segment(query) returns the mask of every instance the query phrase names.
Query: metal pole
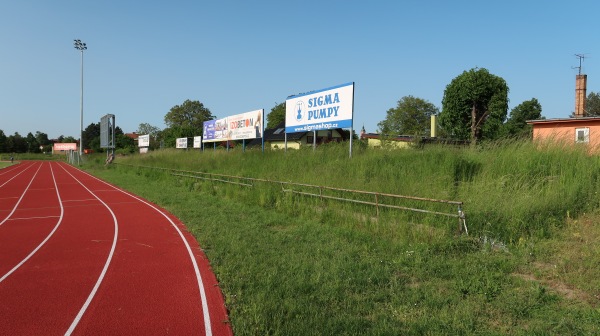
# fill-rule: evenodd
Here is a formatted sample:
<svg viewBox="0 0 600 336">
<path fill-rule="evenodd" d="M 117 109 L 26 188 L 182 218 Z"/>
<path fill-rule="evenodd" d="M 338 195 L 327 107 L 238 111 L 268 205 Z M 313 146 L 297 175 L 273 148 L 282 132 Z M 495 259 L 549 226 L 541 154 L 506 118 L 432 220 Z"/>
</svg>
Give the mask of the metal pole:
<svg viewBox="0 0 600 336">
<path fill-rule="evenodd" d="M 83 51 L 87 49 L 86 43 L 84 43 L 78 39 L 74 39 L 74 47 L 81 52 L 81 81 L 80 104 L 80 134 L 79 153 L 80 157 L 83 153 L 83 98 Z"/>
<path fill-rule="evenodd" d="M 79 151 L 80 157 L 83 153 L 83 50 L 82 48 L 80 52 L 81 54 L 81 83 L 80 104 L 80 147 Z"/>
</svg>

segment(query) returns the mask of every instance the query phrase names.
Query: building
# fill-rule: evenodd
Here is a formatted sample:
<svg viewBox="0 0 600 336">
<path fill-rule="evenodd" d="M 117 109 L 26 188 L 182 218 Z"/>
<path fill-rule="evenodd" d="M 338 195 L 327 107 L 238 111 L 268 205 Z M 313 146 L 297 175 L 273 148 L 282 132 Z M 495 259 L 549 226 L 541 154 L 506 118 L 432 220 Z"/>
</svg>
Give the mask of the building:
<svg viewBox="0 0 600 336">
<path fill-rule="evenodd" d="M 367 142 L 368 147 L 379 148 L 384 147 L 396 149 L 409 148 L 415 145 L 428 144 L 434 144 L 468 145 L 469 141 L 458 140 L 438 138 L 436 130 L 437 128 L 437 124 L 436 115 L 431 116 L 430 136 L 395 135 L 387 135 L 376 133 L 367 133 L 363 127 L 360 134 L 360 139 Z"/>
<path fill-rule="evenodd" d="M 312 146 L 316 142 L 316 146 L 323 144 L 333 142 L 339 142 L 348 140 L 348 132 L 341 129 L 334 129 L 330 130 L 326 130 L 290 133 L 287 134 L 287 149 L 298 149 L 304 146 Z M 286 133 L 285 132 L 285 122 L 282 122 L 274 128 L 264 130 L 264 136 L 265 148 L 277 149 L 281 149 L 285 148 Z M 263 141 L 259 138 L 251 141 L 247 146 L 259 146 Z"/>
<path fill-rule="evenodd" d="M 575 110 L 572 118 L 563 118 L 543 120 L 531 120 L 526 122 L 533 126 L 533 140 L 539 142 L 553 142 L 563 144 L 578 144 L 585 145 L 590 153 L 593 152 L 597 153 L 600 149 L 600 117 L 586 117 L 586 105 L 587 75 L 579 73 L 576 77 L 575 100 Z"/>
</svg>

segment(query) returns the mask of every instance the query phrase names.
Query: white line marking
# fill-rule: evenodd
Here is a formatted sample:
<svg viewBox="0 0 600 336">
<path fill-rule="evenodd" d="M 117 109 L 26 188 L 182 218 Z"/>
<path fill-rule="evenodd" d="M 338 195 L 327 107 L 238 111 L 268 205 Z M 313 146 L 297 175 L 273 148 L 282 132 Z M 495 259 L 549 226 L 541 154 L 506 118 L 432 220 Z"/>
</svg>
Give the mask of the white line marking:
<svg viewBox="0 0 600 336">
<path fill-rule="evenodd" d="M 26 217 L 12 218 L 7 221 L 10 221 L 25 220 L 38 219 L 55 218 L 59 218 L 62 216 L 41 216 L 37 217 Z M 62 208 L 62 205 L 61 206 Z"/>
<path fill-rule="evenodd" d="M 64 210 L 62 205 L 60 196 L 54 175 L 51 164 L 49 164 L 51 170 L 57 196 L 60 205 L 61 211 L 59 219 L 53 229 L 48 235 L 31 253 L 12 269 L 8 272 L 0 279 L 0 283 L 3 281 L 27 261 L 46 243 L 59 227 L 61 223 L 63 218 Z M 51 217 L 57 217 L 56 215 Z M 48 218 L 50 217 L 45 217 Z"/>
<path fill-rule="evenodd" d="M 38 169 L 30 181 L 26 188 L 8 216 L 1 222 L 0 221 L 0 226 L 1 226 L 6 222 L 8 218 L 10 218 L 15 211 L 22 200 L 24 196 L 27 192 L 33 181 L 37 175 L 42 165 L 41 163 L 40 165 L 38 168 Z M 17 174 L 15 177 L 18 176 Z"/>
<path fill-rule="evenodd" d="M 7 184 L 9 182 L 13 179 L 17 177 L 17 176 L 21 174 L 33 166 L 33 164 L 28 165 L 27 167 L 17 174 L 10 179 L 5 182 L 4 184 L 0 185 L 0 188 Z"/>
<path fill-rule="evenodd" d="M 106 207 L 111 214 L 114 224 L 114 229 L 115 231 L 112 244 L 111 249 L 105 264 L 99 277 L 88 297 L 75 318 L 70 326 L 64 335 L 71 335 L 89 306 L 104 278 L 115 251 L 117 242 L 118 232 L 118 222 L 114 213 L 107 204 L 103 201 L 97 196 L 79 180 L 76 178 L 61 165 L 60 165 L 62 169 L 66 172 Z"/>
<path fill-rule="evenodd" d="M 14 164 L 14 165 L 4 168 L 1 170 L 0 175 L 3 175 L 13 171 L 14 170 L 15 170 L 19 168 L 23 168 L 19 166 L 21 165 L 19 164 Z M 26 166 L 25 164 L 24 166 Z M 29 166 L 31 166 L 30 164 Z"/>
<path fill-rule="evenodd" d="M 130 193 L 116 187 L 84 171 L 81 172 L 107 185 L 115 190 L 125 194 L 147 205 L 159 213 L 168 220 L 178 233 L 186 248 L 194 268 L 201 297 L 201 301 L 203 310 L 203 314 L 205 325 L 205 332 L 206 336 L 212 336 L 212 329 L 210 321 L 210 317 L 206 295 L 199 268 L 194 255 L 190 246 L 179 227 L 162 211 L 153 205 L 138 197 Z"/>
</svg>

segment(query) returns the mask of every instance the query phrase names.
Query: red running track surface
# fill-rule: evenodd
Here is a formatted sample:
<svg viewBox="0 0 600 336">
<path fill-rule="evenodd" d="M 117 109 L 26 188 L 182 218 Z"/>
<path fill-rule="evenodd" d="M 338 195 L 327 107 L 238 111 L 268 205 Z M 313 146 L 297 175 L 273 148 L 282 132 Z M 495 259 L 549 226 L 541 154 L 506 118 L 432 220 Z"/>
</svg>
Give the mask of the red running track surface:
<svg viewBox="0 0 600 336">
<path fill-rule="evenodd" d="M 159 207 L 64 163 L 29 161 L 0 170 L 0 335 L 232 335 L 222 294 L 208 261 L 194 238 L 179 220 Z"/>
</svg>

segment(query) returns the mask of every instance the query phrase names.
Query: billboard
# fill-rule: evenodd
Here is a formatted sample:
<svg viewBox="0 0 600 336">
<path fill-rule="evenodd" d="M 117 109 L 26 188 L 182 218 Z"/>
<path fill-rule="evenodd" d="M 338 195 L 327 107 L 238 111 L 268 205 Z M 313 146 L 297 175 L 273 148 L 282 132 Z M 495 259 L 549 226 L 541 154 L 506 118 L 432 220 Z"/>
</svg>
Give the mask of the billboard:
<svg viewBox="0 0 600 336">
<path fill-rule="evenodd" d="M 187 148 L 187 138 L 177 138 L 176 141 L 176 148 Z"/>
<path fill-rule="evenodd" d="M 149 147 L 150 145 L 150 135 L 140 135 L 138 138 L 138 147 Z"/>
<path fill-rule="evenodd" d="M 353 118 L 354 82 L 328 88 L 288 97 L 286 101 L 286 133 L 290 133 L 339 128 L 347 128 L 353 126 Z"/>
<path fill-rule="evenodd" d="M 263 126 L 262 128 L 264 110 L 260 109 L 220 119 L 204 122 L 203 127 L 203 142 L 211 142 L 248 139 L 261 138 L 263 135 Z"/>
<path fill-rule="evenodd" d="M 203 123 L 203 142 L 213 142 L 226 140 L 228 135 L 227 122 L 227 117 L 222 119 L 218 119 L 209 121 Z"/>
<path fill-rule="evenodd" d="M 54 143 L 53 150 L 56 151 L 77 150 L 77 143 Z"/>
<path fill-rule="evenodd" d="M 193 139 L 193 148 L 201 148 L 202 138 L 202 136 L 195 136 Z"/>
<path fill-rule="evenodd" d="M 249 139 L 260 138 L 263 136 L 262 121 L 263 110 L 262 109 L 231 116 L 227 118 L 229 135 L 231 140 Z"/>
<path fill-rule="evenodd" d="M 100 148 L 115 148 L 115 116 L 112 114 L 107 114 L 101 118 L 100 125 Z"/>
</svg>

